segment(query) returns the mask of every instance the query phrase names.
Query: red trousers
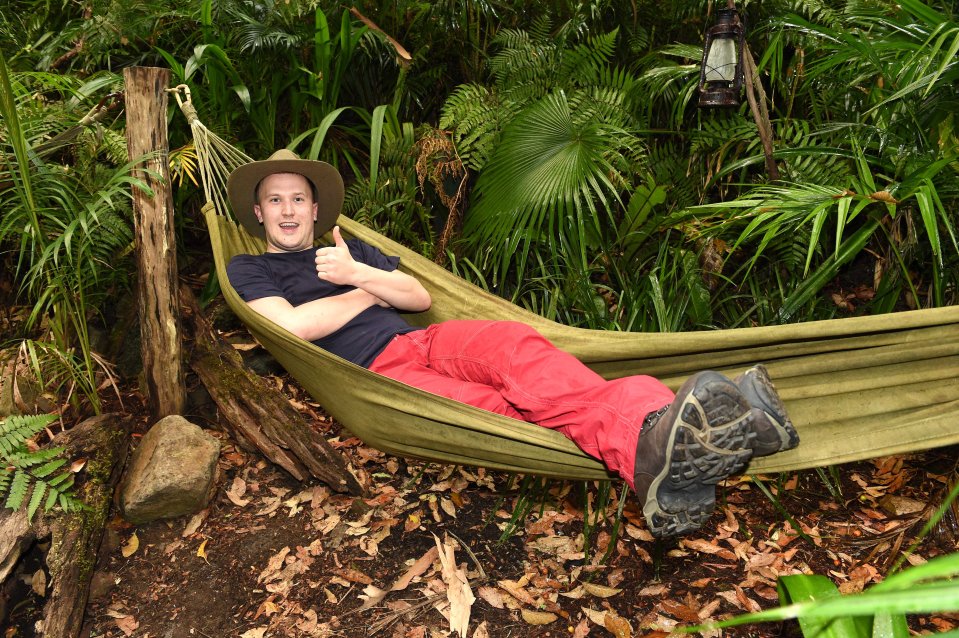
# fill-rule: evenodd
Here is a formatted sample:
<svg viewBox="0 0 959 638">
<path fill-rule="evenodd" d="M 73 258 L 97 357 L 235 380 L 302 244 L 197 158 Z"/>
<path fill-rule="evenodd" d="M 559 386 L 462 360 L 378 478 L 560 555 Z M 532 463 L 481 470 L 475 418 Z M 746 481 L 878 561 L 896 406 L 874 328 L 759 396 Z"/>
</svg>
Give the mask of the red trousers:
<svg viewBox="0 0 959 638">
<path fill-rule="evenodd" d="M 424 330 L 396 336 L 370 366 L 370 370 L 426 391 L 493 412 L 557 430 L 569 438 L 586 453 L 600 460 L 632 487 L 637 442 L 644 416 L 673 401 L 674 393 L 654 377 L 639 375 L 606 381 L 570 354 L 558 349 L 532 328 L 522 323 L 481 321 L 448 321 L 433 325 Z"/>
</svg>

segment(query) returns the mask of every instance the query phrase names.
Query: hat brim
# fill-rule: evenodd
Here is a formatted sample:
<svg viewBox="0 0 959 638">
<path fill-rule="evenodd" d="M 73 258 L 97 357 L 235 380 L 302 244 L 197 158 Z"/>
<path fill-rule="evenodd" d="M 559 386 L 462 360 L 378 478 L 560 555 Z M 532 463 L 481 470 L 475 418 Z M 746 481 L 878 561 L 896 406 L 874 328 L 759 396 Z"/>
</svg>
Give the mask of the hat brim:
<svg viewBox="0 0 959 638">
<path fill-rule="evenodd" d="M 315 201 L 317 205 L 317 220 L 314 227 L 314 238 L 319 238 L 333 227 L 341 211 L 344 198 L 344 187 L 342 178 L 337 170 L 331 165 L 323 161 L 298 159 L 269 159 L 241 165 L 230 174 L 227 184 L 227 193 L 235 218 L 251 235 L 265 239 L 265 232 L 254 211 L 256 186 L 267 176 L 278 173 L 293 173 L 302 175 L 312 183 L 315 189 Z"/>
</svg>

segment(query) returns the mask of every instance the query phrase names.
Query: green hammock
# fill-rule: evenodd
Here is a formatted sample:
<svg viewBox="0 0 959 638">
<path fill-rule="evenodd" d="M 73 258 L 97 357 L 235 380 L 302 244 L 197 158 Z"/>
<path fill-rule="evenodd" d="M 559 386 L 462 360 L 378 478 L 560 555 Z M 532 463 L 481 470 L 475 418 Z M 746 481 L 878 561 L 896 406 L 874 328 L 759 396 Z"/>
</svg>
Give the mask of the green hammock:
<svg viewBox="0 0 959 638">
<path fill-rule="evenodd" d="M 690 373 L 709 368 L 733 375 L 756 363 L 766 363 L 802 440 L 796 449 L 752 461 L 748 472 L 774 472 L 822 466 L 959 443 L 959 307 L 953 307 L 789 325 L 684 333 L 634 333 L 586 330 L 561 325 L 524 310 L 461 279 L 414 252 L 341 215 L 338 223 L 344 232 L 401 258 L 401 269 L 418 278 L 433 296 L 430 311 L 408 317 L 413 324 L 425 324 L 457 318 L 514 320 L 527 323 L 608 379 L 638 373 L 656 376 L 675 390 Z M 365 443 L 395 455 L 572 479 L 610 478 L 606 468 L 557 432 L 467 406 L 374 374 L 304 341 L 252 311 L 229 284 L 225 267 L 235 254 L 263 252 L 264 245 L 225 216 L 224 183 L 229 170 L 248 159 L 203 127 L 190 105 L 181 103 L 193 130 L 209 204 L 204 208 L 223 297 L 256 338 L 326 410 Z"/>
</svg>

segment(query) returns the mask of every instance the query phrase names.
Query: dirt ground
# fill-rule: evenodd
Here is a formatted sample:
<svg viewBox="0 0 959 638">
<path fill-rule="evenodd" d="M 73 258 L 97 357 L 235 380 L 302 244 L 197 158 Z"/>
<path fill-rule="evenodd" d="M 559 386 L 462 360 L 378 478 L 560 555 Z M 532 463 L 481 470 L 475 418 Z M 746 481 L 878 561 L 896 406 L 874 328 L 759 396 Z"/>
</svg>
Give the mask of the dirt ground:
<svg viewBox="0 0 959 638">
<path fill-rule="evenodd" d="M 653 542 L 629 493 L 620 525 L 615 524 L 620 484 L 597 514 L 600 490 L 580 483 L 546 482 L 526 515 L 518 504 L 521 476 L 394 458 L 367 447 L 327 417 L 298 387 L 280 376 L 279 383 L 307 418 L 343 452 L 368 492 L 366 499 L 336 495 L 319 483 L 299 483 L 254 453 L 241 450 L 211 421 L 193 418 L 222 441 L 216 494 L 207 509 L 195 516 L 134 527 L 117 516 L 107 525 L 82 636 L 159 638 L 202 637 L 336 636 L 345 638 L 450 636 L 460 626 L 472 637 L 661 636 L 677 625 L 692 625 L 777 605 L 776 576 L 800 572 L 828 575 L 844 593 L 858 592 L 881 579 L 901 551 L 910 545 L 955 476 L 955 448 L 909 456 L 884 458 L 843 467 L 838 473 L 809 471 L 783 476 L 759 477 L 776 498 L 778 505 L 748 476 L 721 485 L 720 506 L 708 525 L 691 537 L 666 543 Z M 923 541 L 912 562 L 957 550 L 953 516 Z M 30 614 L 43 600 L 27 587 L 3 636 L 32 636 Z M 732 636 L 799 636 L 798 624 L 786 622 L 723 630 Z M 924 634 L 959 627 L 959 616 L 913 617 L 912 628 Z M 584 552 L 584 521 L 589 523 L 588 546 Z M 140 435 L 148 425 L 141 417 Z"/>
</svg>

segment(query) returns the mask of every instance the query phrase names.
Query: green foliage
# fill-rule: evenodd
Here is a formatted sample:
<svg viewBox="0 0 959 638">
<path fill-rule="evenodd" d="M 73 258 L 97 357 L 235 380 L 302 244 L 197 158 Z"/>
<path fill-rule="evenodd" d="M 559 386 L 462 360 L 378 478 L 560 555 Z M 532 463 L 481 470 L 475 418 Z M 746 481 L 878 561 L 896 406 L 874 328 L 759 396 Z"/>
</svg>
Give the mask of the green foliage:
<svg viewBox="0 0 959 638">
<path fill-rule="evenodd" d="M 372 131 L 370 168 L 368 176 L 357 166 L 355 179 L 346 190 L 343 211 L 354 219 L 415 249 L 426 256 L 433 254 L 432 233 L 428 211 L 420 201 L 416 172 L 415 139 L 411 124 L 400 123 L 392 106 L 380 106 L 373 110 Z"/>
<path fill-rule="evenodd" d="M 834 583 L 824 576 L 815 574 L 797 574 L 780 576 L 777 583 L 780 606 L 757 613 L 745 614 L 707 625 L 680 628 L 686 633 L 765 622 L 797 619 L 806 638 L 875 638 L 882 637 L 905 638 L 911 635 L 905 614 L 949 612 L 959 608 L 959 552 L 937 557 L 899 572 L 899 568 L 951 508 L 959 493 L 959 483 L 955 483 L 936 512 L 925 524 L 913 544 L 900 554 L 885 580 L 858 594 L 841 595 Z M 759 481 L 759 486 L 771 497 L 768 489 Z M 776 506 L 782 506 L 774 499 Z"/>
<path fill-rule="evenodd" d="M 747 614 L 709 625 L 683 628 L 686 633 L 766 622 L 775 622 L 792 619 L 798 619 L 805 637 L 828 636 L 834 638 L 869 638 L 873 636 L 909 636 L 905 614 L 935 613 L 959 608 L 959 588 L 955 580 L 959 573 L 959 554 L 955 553 L 935 558 L 891 576 L 859 594 L 841 595 L 831 581 L 820 575 L 790 575 L 779 578 L 779 589 L 781 606 L 753 614 Z"/>
<path fill-rule="evenodd" d="M 742 321 L 741 313 L 775 306 L 774 321 L 827 318 L 835 311 L 818 301 L 840 273 L 867 251 L 877 263 L 879 283 L 872 309 L 884 312 L 908 303 L 921 307 L 954 303 L 956 290 L 945 284 L 959 251 L 955 235 L 959 144 L 954 125 L 959 27 L 952 16 L 916 0 L 903 3 L 848 3 L 839 8 L 815 2 L 790 3 L 796 13 L 775 14 L 758 28 L 769 37 L 759 64 L 771 87 L 777 157 L 784 178 L 781 183 L 763 184 L 763 151 L 747 111 L 705 113 L 689 136 L 691 162 L 706 178 L 700 199 L 722 199 L 705 205 L 685 205 L 674 216 L 675 223 L 695 223 L 699 233 L 731 244 L 730 280 L 717 300 L 731 321 Z M 745 288 L 774 291 L 749 310 L 727 293 Z M 643 76 L 644 82 L 662 72 L 654 67 Z M 930 273 L 922 283 L 916 281 L 916 272 Z M 923 297 L 921 285 L 930 286 Z"/>
<path fill-rule="evenodd" d="M 56 415 L 33 415 L 29 416 L 12 416 L 0 421 L 0 497 L 6 495 L 4 506 L 13 510 L 18 510 L 30 494 L 27 508 L 28 518 L 32 519 L 38 509 L 49 510 L 57 504 L 65 511 L 74 511 L 82 507 L 82 503 L 74 498 L 72 491 L 74 481 L 72 472 L 60 470 L 67 461 L 60 457 L 64 448 L 52 448 L 31 450 L 26 446 L 29 439 L 42 431 L 56 419 Z"/>
<path fill-rule="evenodd" d="M 117 135 L 93 124 L 94 133 L 77 123 L 77 102 L 85 98 L 85 85 L 52 78 L 46 74 L 12 74 L 0 54 L 0 113 L 4 118 L 5 134 L 0 139 L 0 205 L 5 212 L 0 224 L 0 247 L 17 250 L 15 273 L 21 298 L 32 306 L 26 329 L 49 329 L 51 345 L 70 359 L 76 351 L 84 380 L 80 385 L 94 408 L 98 409 L 95 355 L 91 347 L 88 324 L 111 293 L 124 284 L 128 273 L 121 258 L 132 249 L 131 188 L 144 186 L 129 176 L 133 165 L 112 166 L 109 157 L 117 155 Z M 59 91 L 68 91 L 60 101 L 52 102 L 51 97 Z"/>
<path fill-rule="evenodd" d="M 636 242 L 636 229 L 630 221 L 644 210 L 642 189 L 635 204 L 630 205 L 631 182 L 646 172 L 645 149 L 637 134 L 644 121 L 637 116 L 636 78 L 611 63 L 617 40 L 617 30 L 575 41 L 569 23 L 552 32 L 546 19 L 539 19 L 527 30 L 503 29 L 494 40 L 499 49 L 490 60 L 493 88 L 474 84 L 457 87 L 446 103 L 440 125 L 453 128 L 453 140 L 465 166 L 480 172 L 465 219 L 461 246 L 463 257 L 485 271 L 491 286 L 501 294 L 540 312 L 561 314 L 575 325 L 610 326 L 607 300 L 632 286 L 621 279 L 622 271 L 611 253 L 620 242 Z"/>
</svg>

